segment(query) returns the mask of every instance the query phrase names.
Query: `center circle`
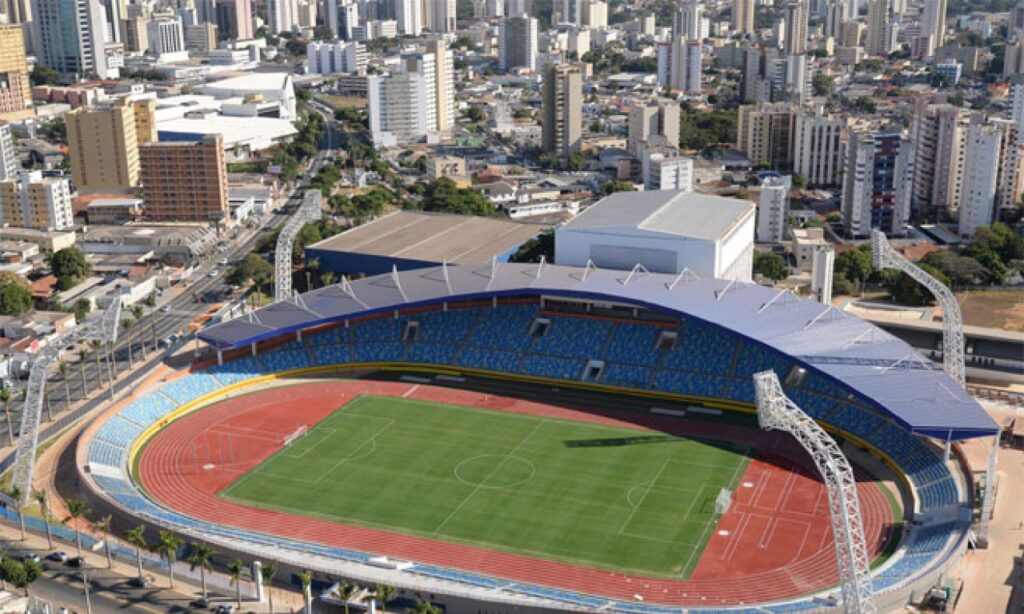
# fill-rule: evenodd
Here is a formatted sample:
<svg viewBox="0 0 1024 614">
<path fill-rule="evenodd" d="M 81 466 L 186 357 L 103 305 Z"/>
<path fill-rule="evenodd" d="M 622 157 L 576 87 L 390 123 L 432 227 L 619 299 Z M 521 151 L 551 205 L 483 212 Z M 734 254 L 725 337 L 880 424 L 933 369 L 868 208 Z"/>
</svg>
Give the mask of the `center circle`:
<svg viewBox="0 0 1024 614">
<path fill-rule="evenodd" d="M 457 480 L 468 485 L 479 488 L 494 489 L 506 489 L 522 485 L 532 480 L 536 472 L 536 468 L 532 462 L 519 456 L 499 454 L 482 454 L 464 459 L 454 468 L 454 475 Z"/>
</svg>

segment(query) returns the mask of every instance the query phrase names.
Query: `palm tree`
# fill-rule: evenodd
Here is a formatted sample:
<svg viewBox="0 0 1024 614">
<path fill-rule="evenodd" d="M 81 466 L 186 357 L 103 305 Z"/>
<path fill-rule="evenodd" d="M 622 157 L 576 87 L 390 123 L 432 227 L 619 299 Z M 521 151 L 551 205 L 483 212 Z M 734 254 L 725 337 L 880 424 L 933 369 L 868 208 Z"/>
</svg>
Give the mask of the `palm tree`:
<svg viewBox="0 0 1024 614">
<path fill-rule="evenodd" d="M 105 553 L 107 560 L 108 569 L 112 568 L 112 560 L 109 535 L 112 519 L 112 515 L 106 515 L 93 523 L 93 529 L 102 534 L 105 548 Z"/>
<path fill-rule="evenodd" d="M 237 609 L 240 612 L 242 608 L 241 601 L 241 579 L 244 572 L 247 568 L 241 560 L 235 560 L 228 565 L 227 569 L 231 577 L 231 582 L 236 588 Z"/>
<path fill-rule="evenodd" d="M 160 555 L 162 559 L 166 560 L 168 565 L 169 583 L 169 588 L 174 589 L 174 570 L 173 566 L 177 559 L 177 553 L 183 544 L 183 541 L 177 537 L 172 532 L 162 529 L 159 533 L 159 539 L 155 548 L 156 553 Z"/>
<path fill-rule="evenodd" d="M 100 349 L 102 346 L 102 342 L 97 340 L 92 340 L 90 344 L 96 364 L 97 378 L 98 386 L 102 379 L 102 372 L 100 358 Z"/>
<path fill-rule="evenodd" d="M 71 403 L 70 390 L 68 378 L 67 376 L 69 369 L 68 365 L 63 360 L 58 362 L 58 369 L 61 375 L 64 384 L 66 397 L 66 407 L 70 409 Z"/>
<path fill-rule="evenodd" d="M 81 541 L 80 524 L 76 521 L 91 512 L 83 501 L 72 498 L 66 499 L 66 505 L 68 509 L 69 515 L 74 522 L 74 528 L 76 536 L 77 555 L 81 556 Z"/>
<path fill-rule="evenodd" d="M 189 545 L 189 552 L 188 561 L 190 565 L 190 571 L 194 571 L 195 567 L 199 567 L 201 576 L 202 596 L 205 601 L 208 595 L 206 577 L 206 571 L 211 569 L 211 558 L 217 554 L 215 550 L 208 545 L 203 543 L 194 542 Z"/>
<path fill-rule="evenodd" d="M 83 398 L 88 396 L 88 393 L 84 368 L 84 367 L 88 353 L 84 348 L 78 350 L 80 373 L 82 385 Z"/>
<path fill-rule="evenodd" d="M 12 421 L 9 407 L 11 396 L 10 388 L 5 387 L 0 390 L 0 401 L 2 401 L 6 418 L 7 428 L 9 439 L 9 444 L 14 445 L 14 439 Z"/>
<path fill-rule="evenodd" d="M 135 322 L 131 319 L 126 318 L 121 321 L 122 326 L 125 332 L 126 344 L 128 349 L 129 365 L 129 370 L 134 367 L 133 360 L 133 354 L 130 329 Z"/>
<path fill-rule="evenodd" d="M 349 603 L 356 595 L 360 589 L 358 585 L 341 581 L 332 594 L 333 597 L 343 602 L 345 614 L 349 614 Z"/>
<path fill-rule="evenodd" d="M 40 512 L 43 518 L 47 536 L 48 544 L 48 548 L 53 549 L 52 534 L 49 519 L 49 512 L 47 502 L 47 494 L 45 490 L 37 490 L 33 492 L 33 497 L 37 502 L 40 508 Z"/>
<path fill-rule="evenodd" d="M 387 602 L 393 599 L 397 590 L 392 586 L 377 584 L 374 591 L 374 596 L 381 604 L 381 610 L 382 614 L 386 614 L 386 606 Z"/>
<path fill-rule="evenodd" d="M 277 572 L 277 564 L 274 562 L 269 562 L 261 567 L 261 577 L 265 588 L 267 592 L 269 609 L 269 614 L 273 614 L 274 611 L 272 593 L 272 582 Z"/>
<path fill-rule="evenodd" d="M 14 500 L 16 509 L 18 514 L 21 536 L 21 541 L 26 540 L 26 533 L 23 513 L 22 494 L 20 488 L 16 486 L 12 486 L 11 491 L 11 496 Z"/>
<path fill-rule="evenodd" d="M 408 609 L 409 614 L 441 614 L 442 610 L 428 601 L 417 599 L 413 608 Z"/>
<path fill-rule="evenodd" d="M 126 531 L 124 535 L 125 539 L 135 547 L 136 553 L 138 575 L 139 579 L 143 577 L 142 559 L 141 555 L 142 549 L 148 549 L 149 545 L 145 538 L 145 525 L 141 524 L 134 529 Z"/>
<path fill-rule="evenodd" d="M 133 316 L 135 322 L 141 320 L 143 313 L 143 309 L 137 305 L 133 305 L 130 309 Z M 144 337 L 140 334 L 139 338 L 143 356 L 142 359 L 144 362 L 147 359 L 147 355 Z"/>
<path fill-rule="evenodd" d="M 151 293 L 145 300 L 145 304 L 150 308 L 150 316 L 152 339 L 154 351 L 156 351 L 158 347 L 157 333 L 155 324 L 156 320 L 157 302 L 155 294 Z"/>
<path fill-rule="evenodd" d="M 302 593 L 305 605 L 305 614 L 312 614 L 312 595 L 311 591 L 312 577 L 312 573 L 308 570 L 304 570 L 298 574 L 302 589 Z"/>
</svg>

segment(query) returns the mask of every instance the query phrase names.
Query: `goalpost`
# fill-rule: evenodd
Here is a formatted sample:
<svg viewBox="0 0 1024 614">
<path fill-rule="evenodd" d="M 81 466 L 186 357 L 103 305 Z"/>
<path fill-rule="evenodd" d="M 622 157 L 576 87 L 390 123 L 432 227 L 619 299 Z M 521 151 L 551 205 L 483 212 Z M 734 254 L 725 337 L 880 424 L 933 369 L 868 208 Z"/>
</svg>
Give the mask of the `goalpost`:
<svg viewBox="0 0 1024 614">
<path fill-rule="evenodd" d="M 290 434 L 284 437 L 283 442 L 284 447 L 289 445 L 302 436 L 308 431 L 308 425 L 302 425 Z"/>
<path fill-rule="evenodd" d="M 722 488 L 715 500 L 715 513 L 721 515 L 726 513 L 731 505 L 732 495 L 732 491 L 726 488 Z"/>
</svg>

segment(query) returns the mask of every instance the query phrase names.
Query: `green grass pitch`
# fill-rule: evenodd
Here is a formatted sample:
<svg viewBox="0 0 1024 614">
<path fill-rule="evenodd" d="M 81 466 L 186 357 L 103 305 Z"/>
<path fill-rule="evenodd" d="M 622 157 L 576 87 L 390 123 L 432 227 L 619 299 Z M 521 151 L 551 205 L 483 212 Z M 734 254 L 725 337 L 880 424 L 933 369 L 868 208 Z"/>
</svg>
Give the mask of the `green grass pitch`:
<svg viewBox="0 0 1024 614">
<path fill-rule="evenodd" d="M 722 487 L 733 488 L 748 463 L 743 450 L 651 432 L 388 397 L 364 396 L 351 401 L 221 492 L 222 497 L 256 506 L 616 571 L 685 578 L 693 571 L 717 521 L 714 502 Z"/>
</svg>

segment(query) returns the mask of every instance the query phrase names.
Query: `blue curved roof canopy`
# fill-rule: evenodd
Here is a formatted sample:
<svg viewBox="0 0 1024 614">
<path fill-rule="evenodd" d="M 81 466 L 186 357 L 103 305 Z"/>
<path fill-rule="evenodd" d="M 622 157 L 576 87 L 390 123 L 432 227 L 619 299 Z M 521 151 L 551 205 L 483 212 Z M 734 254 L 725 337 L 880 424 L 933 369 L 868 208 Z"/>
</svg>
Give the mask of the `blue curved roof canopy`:
<svg viewBox="0 0 1024 614">
<path fill-rule="evenodd" d="M 315 326 L 423 305 L 516 296 L 551 296 L 630 304 L 680 317 L 698 319 L 775 350 L 853 390 L 866 401 L 913 432 L 942 439 L 958 440 L 997 434 L 997 425 L 970 396 L 939 368 L 900 339 L 859 318 L 784 291 L 748 283 L 698 278 L 687 271 L 678 276 L 550 265 L 488 264 L 475 266 L 439 267 L 398 272 L 324 287 L 263 308 L 247 316 L 211 327 L 199 333 L 199 339 L 220 350 L 237 348 Z"/>
</svg>

